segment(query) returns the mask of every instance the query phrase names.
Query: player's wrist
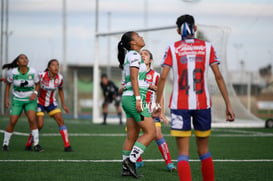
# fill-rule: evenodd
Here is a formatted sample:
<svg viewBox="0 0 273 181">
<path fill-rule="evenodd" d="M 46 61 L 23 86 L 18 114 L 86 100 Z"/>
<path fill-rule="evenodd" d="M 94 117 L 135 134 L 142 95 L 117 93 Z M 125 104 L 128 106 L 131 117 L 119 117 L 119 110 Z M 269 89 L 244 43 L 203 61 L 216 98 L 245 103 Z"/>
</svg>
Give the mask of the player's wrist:
<svg viewBox="0 0 273 181">
<path fill-rule="evenodd" d="M 141 101 L 141 96 L 135 96 L 136 101 Z"/>
</svg>

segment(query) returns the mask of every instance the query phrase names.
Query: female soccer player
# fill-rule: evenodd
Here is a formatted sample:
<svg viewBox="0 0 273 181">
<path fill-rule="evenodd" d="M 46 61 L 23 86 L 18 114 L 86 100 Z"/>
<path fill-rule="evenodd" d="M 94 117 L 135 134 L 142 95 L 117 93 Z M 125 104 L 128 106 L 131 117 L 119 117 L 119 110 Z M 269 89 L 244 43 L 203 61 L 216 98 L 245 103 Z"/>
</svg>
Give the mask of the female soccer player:
<svg viewBox="0 0 273 181">
<path fill-rule="evenodd" d="M 149 88 L 146 95 L 146 101 L 149 106 L 149 107 L 152 112 L 152 108 L 155 103 L 155 98 L 156 94 L 155 93 L 156 91 L 159 78 L 159 73 L 158 73 L 152 69 L 151 68 L 151 64 L 153 60 L 153 58 L 152 54 L 149 50 L 143 49 L 141 52 L 141 56 L 147 68 L 146 79 L 147 80 L 149 84 Z M 164 110 L 162 108 L 161 110 L 160 117 L 154 118 L 155 125 L 156 129 L 156 135 L 155 140 L 162 155 L 165 161 L 168 170 L 172 172 L 172 171 L 176 170 L 176 168 L 172 162 L 167 142 L 166 141 L 162 134 L 160 120 L 162 119 L 165 124 L 168 124 L 168 121 L 164 114 Z M 141 157 L 137 160 L 136 164 L 136 168 L 142 167 L 145 165 L 144 164 Z M 163 96 L 161 102 L 161 105 L 163 105 Z"/>
<path fill-rule="evenodd" d="M 183 15 L 177 18 L 177 32 L 182 36 L 182 40 L 177 41 L 169 46 L 165 54 L 162 65 L 163 68 L 160 77 L 159 83 L 157 89 L 156 107 L 152 116 L 158 116 L 160 112 L 160 107 L 159 105 L 168 73 L 171 67 L 173 70 L 173 91 L 170 101 L 171 117 L 172 121 L 171 130 L 171 135 L 176 137 L 178 152 L 178 162 L 177 166 L 179 174 L 180 180 L 187 181 L 191 180 L 191 173 L 189 163 L 189 144 L 191 132 L 191 118 L 192 116 L 195 132 L 197 145 L 197 149 L 201 162 L 201 168 L 203 179 L 205 181 L 210 181 L 214 180 L 214 168 L 211 154 L 209 151 L 208 142 L 211 131 L 211 105 L 210 96 L 208 92 L 207 77 L 207 72 L 210 65 L 214 75 L 218 86 L 224 99 L 226 107 L 226 115 L 227 121 L 233 121 L 235 117 L 233 113 L 224 81 L 218 67 L 219 61 L 215 54 L 213 46 L 210 43 L 194 38 L 194 33 L 197 29 L 195 25 L 193 16 L 189 15 Z"/>
<path fill-rule="evenodd" d="M 135 167 L 135 163 L 140 156 L 145 150 L 146 148 L 155 137 L 155 128 L 153 119 L 151 117 L 151 113 L 148 112 L 148 108 L 145 104 L 145 99 L 148 85 L 145 81 L 146 77 L 146 67 L 139 53 L 141 48 L 145 45 L 143 38 L 135 32 L 126 32 L 122 37 L 118 45 L 118 59 L 120 64 L 119 67 L 123 69 L 123 73 L 125 78 L 125 82 L 124 89 L 122 96 L 122 106 L 126 114 L 127 119 L 126 123 L 127 127 L 127 136 L 124 143 L 123 147 L 122 156 L 123 160 L 122 165 L 122 176 L 133 176 L 138 178 Z M 143 135 L 138 138 L 140 127 L 143 131 Z"/>
<path fill-rule="evenodd" d="M 49 115 L 55 119 L 59 127 L 59 130 L 64 142 L 64 151 L 67 152 L 71 152 L 72 150 L 69 140 L 68 135 L 67 128 L 65 124 L 62 116 L 61 111 L 57 106 L 56 95 L 55 97 L 56 89 L 58 89 L 59 94 L 63 109 L 68 113 L 69 111 L 65 104 L 64 98 L 63 87 L 63 79 L 62 75 L 58 73 L 59 71 L 59 64 L 58 60 L 54 59 L 53 59 L 48 62 L 48 64 L 47 69 L 42 73 L 38 76 L 40 76 L 40 91 L 38 99 L 37 117 L 38 129 L 41 130 L 43 126 L 44 122 L 44 112 L 46 111 Z M 26 150 L 31 150 L 31 146 L 33 141 L 31 136 L 30 135 L 26 144 Z"/>
<path fill-rule="evenodd" d="M 13 84 L 13 91 L 12 102 L 10 112 L 10 120 L 8 125 L 4 134 L 4 139 L 3 144 L 2 151 L 8 151 L 9 142 L 13 132 L 15 126 L 23 110 L 25 113 L 28 119 L 31 132 L 31 137 L 33 137 L 34 146 L 34 150 L 38 152 L 42 152 L 43 150 L 39 143 L 39 133 L 36 122 L 35 118 L 35 114 L 37 107 L 37 96 L 39 88 L 39 80 L 38 75 L 34 69 L 28 66 L 29 61 L 26 55 L 21 54 L 15 58 L 12 63 L 7 64 L 3 65 L 2 69 L 8 69 L 7 74 L 6 80 L 5 97 L 5 104 L 6 108 L 10 108 L 9 95 L 11 84 Z"/>
</svg>

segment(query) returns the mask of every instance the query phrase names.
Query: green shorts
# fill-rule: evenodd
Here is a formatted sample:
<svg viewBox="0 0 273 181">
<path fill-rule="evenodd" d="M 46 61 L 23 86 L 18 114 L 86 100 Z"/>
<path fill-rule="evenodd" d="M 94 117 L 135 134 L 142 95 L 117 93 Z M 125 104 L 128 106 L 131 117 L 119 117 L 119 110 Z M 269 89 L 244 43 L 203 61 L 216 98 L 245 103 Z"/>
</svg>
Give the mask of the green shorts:
<svg viewBox="0 0 273 181">
<path fill-rule="evenodd" d="M 122 96 L 122 107 L 126 114 L 126 117 L 129 118 L 134 118 L 136 121 L 137 122 L 144 120 L 143 116 L 144 117 L 151 117 L 151 113 L 148 110 L 148 106 L 146 106 L 146 102 L 144 98 L 144 100 L 142 100 L 143 107 L 143 111 L 140 113 L 137 112 L 136 107 L 136 101 L 135 96 Z"/>
<path fill-rule="evenodd" d="M 28 111 L 32 110 L 36 112 L 37 108 L 37 99 L 36 99 L 32 101 L 31 101 L 27 98 L 23 98 L 13 97 L 12 99 L 12 103 L 10 113 L 10 115 L 21 115 L 22 111 L 24 110 L 25 114 Z"/>
</svg>

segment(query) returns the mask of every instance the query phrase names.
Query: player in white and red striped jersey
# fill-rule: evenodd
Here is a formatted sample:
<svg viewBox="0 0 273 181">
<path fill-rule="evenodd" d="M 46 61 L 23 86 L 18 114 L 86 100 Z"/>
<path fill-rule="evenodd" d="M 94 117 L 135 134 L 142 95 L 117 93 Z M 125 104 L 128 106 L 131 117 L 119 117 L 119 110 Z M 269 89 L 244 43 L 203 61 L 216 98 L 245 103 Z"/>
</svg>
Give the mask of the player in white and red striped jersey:
<svg viewBox="0 0 273 181">
<path fill-rule="evenodd" d="M 53 117 L 56 121 L 59 127 L 59 131 L 63 139 L 64 143 L 64 151 L 67 152 L 71 152 L 72 150 L 69 140 L 68 135 L 67 128 L 65 124 L 62 116 L 61 111 L 57 106 L 58 106 L 56 99 L 56 90 L 58 89 L 59 94 L 63 109 L 68 113 L 69 111 L 65 104 L 63 90 L 63 76 L 57 72 L 59 72 L 59 65 L 58 60 L 54 59 L 53 59 L 48 62 L 48 66 L 46 70 L 39 75 L 40 77 L 40 90 L 38 100 L 38 106 L 36 116 L 37 114 L 37 121 L 39 130 L 41 130 L 43 126 L 44 122 L 44 112 L 47 112 L 49 116 Z M 30 149 L 32 144 L 32 140 L 31 136 L 30 136 L 26 144 L 26 150 Z"/>
<path fill-rule="evenodd" d="M 152 54 L 149 50 L 145 49 L 144 48 L 141 52 L 141 56 L 147 68 L 146 77 L 146 81 L 149 85 L 149 87 L 146 94 L 146 101 L 147 105 L 152 112 L 152 109 L 155 104 L 156 92 L 159 78 L 160 74 L 155 71 L 151 68 L 151 64 L 153 60 L 153 58 Z M 155 118 L 154 119 L 156 130 L 156 135 L 154 140 L 155 140 L 158 146 L 158 148 L 165 162 L 167 169 L 171 172 L 175 171 L 177 169 L 176 168 L 172 162 L 167 142 L 163 136 L 161 129 L 161 120 L 166 124 L 168 124 L 168 121 L 164 114 L 164 110 L 162 109 L 160 116 Z M 144 166 L 144 162 L 143 162 L 141 157 L 140 156 L 136 163 L 136 168 L 142 167 Z M 162 108 L 163 106 L 163 97 L 161 102 Z"/>
<path fill-rule="evenodd" d="M 194 32 L 198 29 L 195 25 L 193 16 L 189 15 L 183 15 L 177 18 L 177 31 L 182 37 L 180 40 L 172 44 L 168 47 L 163 60 L 162 66 L 163 68 L 160 77 L 159 84 L 157 90 L 156 107 L 152 116 L 157 116 L 160 112 L 160 108 L 159 104 L 161 99 L 163 90 L 170 68 L 172 68 L 173 74 L 173 89 L 169 106 L 171 110 L 171 117 L 172 121 L 171 130 L 171 135 L 176 137 L 178 152 L 178 162 L 177 166 L 180 180 L 186 181 L 191 181 L 191 172 L 189 164 L 189 145 L 191 133 L 191 117 L 192 119 L 196 137 L 197 149 L 201 163 L 201 168 L 203 179 L 205 181 L 214 181 L 214 171 L 213 162 L 209 151 L 208 140 L 211 130 L 211 102 L 208 90 L 207 76 L 209 67 L 211 67 L 215 77 L 217 84 L 224 99 L 226 107 L 226 113 L 227 121 L 234 121 L 234 114 L 232 110 L 224 80 L 218 68 L 219 61 L 215 55 L 214 49 L 210 43 L 194 38 Z"/>
<path fill-rule="evenodd" d="M 38 104 L 43 105 L 41 106 L 47 107 L 52 104 L 57 104 L 56 97 L 56 90 L 58 89 L 62 89 L 63 87 L 63 77 L 60 73 L 56 74 L 55 78 L 53 80 L 50 76 L 50 72 L 48 71 L 47 71 L 39 74 L 39 75 L 41 82 L 40 84 L 41 88 L 39 94 L 38 100 Z"/>
</svg>

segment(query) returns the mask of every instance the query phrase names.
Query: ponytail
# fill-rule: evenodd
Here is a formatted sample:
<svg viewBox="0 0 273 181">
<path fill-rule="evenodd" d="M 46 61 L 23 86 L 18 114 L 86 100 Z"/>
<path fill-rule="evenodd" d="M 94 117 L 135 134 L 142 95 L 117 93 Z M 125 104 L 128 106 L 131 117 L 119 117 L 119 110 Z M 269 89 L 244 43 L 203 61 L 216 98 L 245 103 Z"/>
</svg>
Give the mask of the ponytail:
<svg viewBox="0 0 273 181">
<path fill-rule="evenodd" d="M 118 60 L 120 64 L 119 63 L 119 68 L 123 70 L 123 66 L 126 52 L 126 50 L 123 46 L 122 42 L 120 41 L 118 44 Z"/>
<path fill-rule="evenodd" d="M 132 36 L 134 32 L 130 31 L 125 33 L 124 33 L 121 39 L 118 44 L 118 60 L 120 64 L 119 65 L 119 69 L 120 67 L 123 71 L 123 68 L 125 57 L 126 52 L 130 50 L 131 49 L 131 45 L 130 43 L 132 40 Z"/>
<path fill-rule="evenodd" d="M 24 55 L 25 56 L 27 55 L 21 54 L 17 56 L 11 63 L 5 64 L 2 66 L 2 69 L 7 69 L 5 68 L 10 69 L 17 67 L 18 67 L 18 63 L 20 56 Z"/>
<path fill-rule="evenodd" d="M 180 31 L 181 29 L 181 36 L 182 40 L 183 40 L 189 36 L 193 36 L 194 34 L 194 26 L 191 24 L 186 23 L 188 22 L 184 22 L 181 26 Z"/>
</svg>

